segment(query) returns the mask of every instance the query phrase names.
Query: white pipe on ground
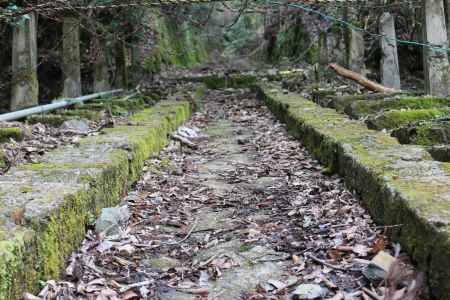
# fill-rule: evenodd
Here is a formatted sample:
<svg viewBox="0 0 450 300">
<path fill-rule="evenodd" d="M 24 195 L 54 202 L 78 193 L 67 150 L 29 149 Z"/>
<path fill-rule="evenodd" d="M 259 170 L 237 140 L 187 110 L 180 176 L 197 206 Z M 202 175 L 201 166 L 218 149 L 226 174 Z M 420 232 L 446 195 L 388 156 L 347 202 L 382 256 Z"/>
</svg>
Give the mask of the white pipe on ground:
<svg viewBox="0 0 450 300">
<path fill-rule="evenodd" d="M 57 102 L 45 105 L 38 106 L 3 114 L 0 114 L 0 122 L 5 121 L 10 121 L 15 120 L 29 116 L 33 114 L 46 112 L 65 107 L 79 103 L 82 103 L 86 101 L 110 96 L 123 92 L 123 89 L 114 90 L 103 92 L 87 95 L 76 98 L 71 98 L 59 100 Z"/>
</svg>

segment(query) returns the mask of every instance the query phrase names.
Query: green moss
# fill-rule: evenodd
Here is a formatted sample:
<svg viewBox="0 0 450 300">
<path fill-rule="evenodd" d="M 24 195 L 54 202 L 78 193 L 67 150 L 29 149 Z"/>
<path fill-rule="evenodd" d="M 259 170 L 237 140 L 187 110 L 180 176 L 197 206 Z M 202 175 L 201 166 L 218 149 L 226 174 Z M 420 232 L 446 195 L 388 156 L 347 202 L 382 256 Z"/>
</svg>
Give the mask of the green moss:
<svg viewBox="0 0 450 300">
<path fill-rule="evenodd" d="M 392 129 L 407 125 L 408 124 L 414 122 L 431 120 L 442 117 L 450 115 L 450 108 L 443 108 L 441 109 L 435 108 L 433 109 L 426 109 L 408 110 L 404 111 L 396 110 L 388 111 L 372 117 L 368 118 L 366 122 L 369 128 L 381 130 L 382 129 Z"/>
<path fill-rule="evenodd" d="M 313 46 L 310 47 L 311 43 L 311 38 L 300 17 L 298 17 L 293 24 L 276 34 L 276 39 L 274 44 L 269 44 L 267 48 L 267 54 L 266 56 L 268 61 L 274 63 L 282 61 L 285 58 L 292 58 L 296 59 L 306 57 L 310 64 L 318 55 L 317 47 Z"/>
<path fill-rule="evenodd" d="M 23 139 L 23 132 L 21 128 L 13 127 L 9 127 L 11 128 L 0 128 L 0 143 L 4 143 L 9 141 L 11 139 L 18 141 Z"/>
<path fill-rule="evenodd" d="M 159 47 L 154 47 L 148 55 L 144 60 L 144 68 L 147 72 L 152 73 L 159 73 L 161 70 L 162 59 Z"/>
<path fill-rule="evenodd" d="M 6 157 L 3 151 L 3 150 L 0 149 L 0 169 L 4 169 L 6 166 Z"/>
<path fill-rule="evenodd" d="M 7 235 L 8 239 L 0 241 L 0 266 L 3 266 L 0 269 L 0 295 L 1 299 L 22 299 L 23 290 L 32 290 L 37 279 L 37 273 L 32 268 L 28 268 L 28 266 L 36 262 L 36 257 L 27 249 L 32 243 L 31 241 L 33 233 L 26 229 L 18 229 L 8 230 L 8 232 L 2 232 L 2 237 Z M 18 282 L 17 277 L 22 277 L 25 279 L 21 282 Z"/>
<path fill-rule="evenodd" d="M 407 109 L 423 109 L 442 108 L 449 107 L 450 103 L 450 99 L 446 98 L 422 97 L 403 97 L 399 99 L 379 100 L 371 101 L 373 100 L 363 100 L 346 103 L 344 105 L 345 112 L 352 117 L 357 118 L 363 117 L 380 111 L 394 110 Z"/>
<path fill-rule="evenodd" d="M 102 115 L 101 112 L 96 111 L 92 111 L 80 109 L 73 109 L 71 110 L 64 110 L 59 113 L 63 116 L 88 119 L 88 120 L 97 121 L 101 120 Z"/>
<path fill-rule="evenodd" d="M 73 118 L 67 116 L 63 116 L 58 114 L 40 114 L 36 115 L 29 116 L 26 121 L 30 124 L 36 124 L 38 123 L 50 125 L 50 126 L 57 127 L 61 126 L 64 122 Z"/>
<path fill-rule="evenodd" d="M 75 106 L 75 111 L 84 111 L 89 114 L 93 111 L 99 112 L 106 111 L 110 111 L 114 115 L 125 115 L 130 114 L 136 111 L 144 109 L 147 105 L 145 96 L 141 97 L 137 97 L 125 100 L 122 98 L 103 100 Z M 96 114 L 92 117 L 96 118 L 98 117 Z"/>
<path fill-rule="evenodd" d="M 74 109 L 79 110 L 90 110 L 101 111 L 105 109 L 106 106 L 107 108 L 107 104 L 102 101 L 103 102 L 93 102 L 82 104 L 78 104 L 74 105 Z"/>
<path fill-rule="evenodd" d="M 319 45 L 312 45 L 308 51 L 307 61 L 311 64 L 314 64 L 319 62 L 320 48 L 317 46 Z"/>
<path fill-rule="evenodd" d="M 414 144 L 426 146 L 430 146 L 440 144 L 448 144 L 450 140 L 450 122 L 440 121 L 442 122 L 422 122 L 408 126 L 397 129 L 392 132 L 392 136 L 394 136 L 398 139 L 400 143 L 405 144 Z"/>
<path fill-rule="evenodd" d="M 25 193 L 29 193 L 33 191 L 33 188 L 28 186 L 23 186 L 20 188 L 20 192 Z"/>
<path fill-rule="evenodd" d="M 161 69 L 163 65 L 170 65 L 184 67 L 191 67 L 196 65 L 203 61 L 208 57 L 204 41 L 200 37 L 200 35 L 196 33 L 194 28 L 187 23 L 181 23 L 171 16 L 165 15 L 155 9 L 154 12 L 155 27 L 157 31 L 156 45 L 144 60 L 144 68 L 147 72 L 154 73 L 158 73 Z"/>
<path fill-rule="evenodd" d="M 17 166 L 18 169 L 23 170 L 40 171 L 47 170 L 70 170 L 79 168 L 83 169 L 96 168 L 102 168 L 105 166 L 105 162 L 93 163 L 82 164 L 76 163 L 72 163 L 69 162 L 65 163 L 28 163 Z"/>
<path fill-rule="evenodd" d="M 442 167 L 445 171 L 446 169 L 446 172 L 450 174 L 450 163 L 446 162 L 442 164 Z"/>
<path fill-rule="evenodd" d="M 442 125 L 429 123 L 427 124 L 423 124 L 416 126 L 416 132 L 415 143 L 421 145 L 427 145 L 429 146 L 439 144 L 448 143 L 450 140 L 450 124 L 440 124 Z"/>
</svg>

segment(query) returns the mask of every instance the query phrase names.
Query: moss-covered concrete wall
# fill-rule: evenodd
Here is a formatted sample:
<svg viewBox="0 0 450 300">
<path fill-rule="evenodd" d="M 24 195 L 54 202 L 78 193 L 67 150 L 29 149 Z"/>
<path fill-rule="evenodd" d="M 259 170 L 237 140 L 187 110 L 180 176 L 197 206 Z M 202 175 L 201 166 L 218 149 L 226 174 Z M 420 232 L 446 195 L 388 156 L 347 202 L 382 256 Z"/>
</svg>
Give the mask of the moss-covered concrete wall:
<svg viewBox="0 0 450 300">
<path fill-rule="evenodd" d="M 116 205 L 130 184 L 137 180 L 145 160 L 152 154 L 158 152 L 168 141 L 166 136 L 190 116 L 190 106 L 188 102 L 178 102 L 164 101 L 153 107 L 135 114 L 128 125 L 119 126 L 105 130 L 105 134 L 82 139 L 79 146 L 66 146 L 45 155 L 41 163 L 20 165 L 11 169 L 7 174 L 0 177 L 0 299 L 21 299 L 21 295 L 25 290 L 36 291 L 39 281 L 58 277 L 68 257 L 84 238 L 85 230 L 91 219 L 100 212 L 101 208 Z"/>
<path fill-rule="evenodd" d="M 173 17 L 166 15 L 155 9 L 148 11 L 149 18 L 152 18 L 154 27 L 157 33 L 153 48 L 149 51 L 144 59 L 144 67 L 147 72 L 158 73 L 163 65 L 169 65 L 185 67 L 192 67 L 204 61 L 208 56 L 207 48 L 198 31 L 186 22 L 181 23 Z"/>
<path fill-rule="evenodd" d="M 349 119 L 333 109 L 323 108 L 297 94 L 285 94 L 276 86 L 259 86 L 257 89 L 260 95 L 275 114 L 286 123 L 291 133 L 302 140 L 306 147 L 324 164 L 344 177 L 349 188 L 356 191 L 361 197 L 370 213 L 378 223 L 389 225 L 402 225 L 392 230 L 393 239 L 399 241 L 421 270 L 425 271 L 434 299 L 450 299 L 450 224 L 450 164 L 434 161 L 426 150 L 422 146 L 400 145 L 397 140 L 384 133 L 367 129 L 363 122 Z"/>
</svg>

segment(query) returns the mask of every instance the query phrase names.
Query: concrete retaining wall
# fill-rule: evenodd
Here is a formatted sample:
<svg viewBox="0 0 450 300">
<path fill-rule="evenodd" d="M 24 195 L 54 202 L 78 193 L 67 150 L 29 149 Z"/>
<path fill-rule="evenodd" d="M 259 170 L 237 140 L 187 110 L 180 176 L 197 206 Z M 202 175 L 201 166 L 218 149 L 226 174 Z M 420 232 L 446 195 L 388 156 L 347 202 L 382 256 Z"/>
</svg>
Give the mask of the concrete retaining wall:
<svg viewBox="0 0 450 300">
<path fill-rule="evenodd" d="M 261 85 L 255 88 L 275 115 L 286 124 L 293 135 L 302 140 L 306 147 L 324 164 L 344 177 L 349 188 L 355 190 L 361 197 L 370 213 L 379 224 L 394 225 L 402 224 L 393 231 L 393 238 L 401 243 L 402 247 L 409 253 L 420 269 L 426 272 L 432 295 L 436 299 L 450 299 L 450 164 L 434 161 L 423 147 L 410 145 L 401 145 L 393 138 L 384 133 L 367 129 L 364 123 L 350 119 L 332 109 L 323 108 L 295 93 L 284 94 L 277 86 Z"/>
<path fill-rule="evenodd" d="M 102 208 L 116 205 L 126 191 L 129 185 L 138 179 L 145 160 L 152 154 L 156 153 L 166 145 L 168 133 L 174 130 L 190 116 L 190 105 L 186 102 L 177 102 L 163 101 L 154 107 L 140 112 L 133 116 L 129 125 L 106 129 L 104 134 L 83 138 L 79 145 L 66 146 L 45 155 L 41 163 L 20 165 L 11 169 L 6 175 L 0 177 L 0 299 L 20 299 L 24 290 L 35 291 L 39 281 L 58 277 L 68 257 L 84 238 L 86 227 Z"/>
</svg>

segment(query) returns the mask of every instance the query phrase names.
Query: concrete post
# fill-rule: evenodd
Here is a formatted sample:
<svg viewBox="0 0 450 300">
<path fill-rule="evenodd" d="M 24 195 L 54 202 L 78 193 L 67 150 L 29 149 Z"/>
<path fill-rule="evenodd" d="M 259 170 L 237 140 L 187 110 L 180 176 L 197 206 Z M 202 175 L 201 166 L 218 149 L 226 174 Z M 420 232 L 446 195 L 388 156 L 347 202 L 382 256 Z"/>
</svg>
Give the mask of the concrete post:
<svg viewBox="0 0 450 300">
<path fill-rule="evenodd" d="M 63 23 L 63 66 L 62 66 L 64 82 L 63 92 L 63 96 L 71 98 L 81 96 L 82 92 L 81 87 L 80 53 L 80 37 L 79 28 L 80 24 L 78 19 L 74 17 L 65 17 Z"/>
<path fill-rule="evenodd" d="M 386 12 L 381 16 L 380 21 L 379 28 L 380 34 L 385 35 L 385 38 L 381 38 L 382 59 L 381 66 L 381 76 L 383 85 L 397 89 L 401 89 L 400 81 L 400 77 L 397 47 L 394 19 L 392 15 Z"/>
<path fill-rule="evenodd" d="M 445 4 L 446 14 L 446 19 L 447 39 L 450 43 L 450 0 L 445 0 Z"/>
<path fill-rule="evenodd" d="M 12 54 L 12 85 L 10 107 L 11 110 L 16 110 L 31 106 L 38 105 L 39 85 L 37 75 L 37 19 L 35 14 L 31 13 L 27 15 L 24 15 L 19 23 L 14 26 L 13 31 Z"/>
<path fill-rule="evenodd" d="M 327 65 L 329 63 L 327 39 L 327 33 L 325 32 L 321 32 L 319 35 L 319 42 L 318 40 L 319 48 L 319 64 L 323 65 Z"/>
<path fill-rule="evenodd" d="M 129 52 L 131 57 L 131 63 L 129 75 L 129 80 L 133 86 L 134 85 L 135 85 L 140 81 L 143 76 L 144 72 L 143 64 L 144 50 L 143 50 L 145 46 L 143 42 L 139 42 L 139 43 L 133 45 L 129 48 Z"/>
<path fill-rule="evenodd" d="M 115 86 L 118 88 L 122 88 L 126 89 L 128 86 L 128 79 L 127 56 L 127 50 L 126 46 L 124 42 L 120 40 L 119 40 L 117 41 L 116 42 L 116 52 L 115 56 L 116 66 L 116 71 Z"/>
<path fill-rule="evenodd" d="M 109 75 L 108 68 L 107 53 L 106 44 L 104 40 L 100 40 L 98 37 L 94 37 L 95 41 L 94 42 L 96 46 L 97 50 L 96 57 L 94 65 L 94 92 L 100 92 L 110 90 L 111 86 L 109 82 Z"/>
<path fill-rule="evenodd" d="M 448 76 L 449 68 L 448 56 L 446 51 L 441 51 L 428 47 L 424 47 L 423 51 L 425 82 L 426 93 L 435 96 L 447 96 L 449 93 L 449 80 Z M 444 10 L 443 4 L 443 0 L 423 0 L 424 5 L 424 22 L 423 29 L 424 41 L 437 47 L 448 48 L 448 44 Z"/>
<path fill-rule="evenodd" d="M 349 33 L 349 43 L 348 41 L 349 48 L 347 51 L 347 60 L 348 60 L 347 64 L 350 69 L 355 72 L 360 73 L 365 70 L 364 55 L 364 51 L 365 49 L 363 32 L 351 29 Z"/>
</svg>

